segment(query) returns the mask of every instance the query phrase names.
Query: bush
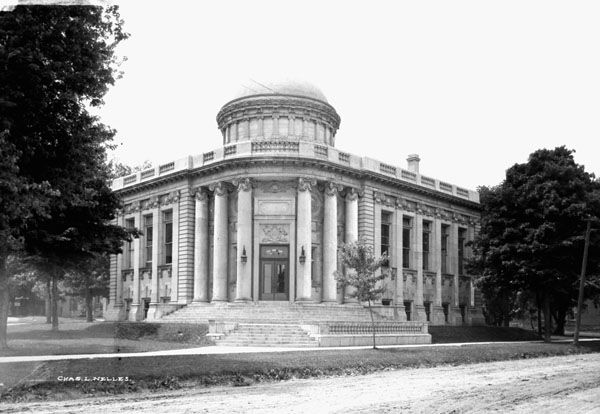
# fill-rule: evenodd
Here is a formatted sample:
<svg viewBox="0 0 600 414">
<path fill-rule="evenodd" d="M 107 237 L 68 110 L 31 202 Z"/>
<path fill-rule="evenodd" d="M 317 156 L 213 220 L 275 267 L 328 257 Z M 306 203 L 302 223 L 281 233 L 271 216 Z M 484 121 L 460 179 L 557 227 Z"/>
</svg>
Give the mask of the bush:
<svg viewBox="0 0 600 414">
<path fill-rule="evenodd" d="M 202 344 L 211 342 L 206 336 L 208 332 L 208 324 L 185 324 L 163 323 L 135 322 L 117 323 L 115 333 L 115 337 L 121 339 L 139 340 L 140 338 L 171 342 L 193 343 Z"/>
</svg>

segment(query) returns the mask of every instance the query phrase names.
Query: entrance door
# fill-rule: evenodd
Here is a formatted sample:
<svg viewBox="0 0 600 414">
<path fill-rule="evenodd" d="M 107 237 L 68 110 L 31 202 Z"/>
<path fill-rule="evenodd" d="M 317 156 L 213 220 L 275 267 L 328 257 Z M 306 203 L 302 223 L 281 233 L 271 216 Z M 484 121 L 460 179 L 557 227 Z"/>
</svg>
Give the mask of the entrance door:
<svg viewBox="0 0 600 414">
<path fill-rule="evenodd" d="M 289 245 L 261 245 L 260 250 L 260 291 L 259 300 L 266 300 L 283 301 L 288 300 L 289 290 Z"/>
</svg>

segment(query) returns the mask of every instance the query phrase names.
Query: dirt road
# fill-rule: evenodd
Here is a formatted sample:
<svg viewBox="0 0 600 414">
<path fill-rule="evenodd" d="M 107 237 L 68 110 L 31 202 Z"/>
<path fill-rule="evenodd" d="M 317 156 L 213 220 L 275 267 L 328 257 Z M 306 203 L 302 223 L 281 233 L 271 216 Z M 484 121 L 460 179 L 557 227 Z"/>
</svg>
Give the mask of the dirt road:
<svg viewBox="0 0 600 414">
<path fill-rule="evenodd" d="M 362 376 L 299 380 L 245 387 L 227 387 L 181 390 L 169 393 L 143 394 L 58 402 L 3 406 L 10 411 L 17 411 L 73 413 L 107 412 L 190 413 L 195 412 L 218 413 L 242 413 L 255 412 L 278 413 L 372 413 L 423 412 L 436 413 L 499 412 L 536 413 L 600 413 L 600 354 L 581 355 L 432 368 L 391 371 Z"/>
</svg>

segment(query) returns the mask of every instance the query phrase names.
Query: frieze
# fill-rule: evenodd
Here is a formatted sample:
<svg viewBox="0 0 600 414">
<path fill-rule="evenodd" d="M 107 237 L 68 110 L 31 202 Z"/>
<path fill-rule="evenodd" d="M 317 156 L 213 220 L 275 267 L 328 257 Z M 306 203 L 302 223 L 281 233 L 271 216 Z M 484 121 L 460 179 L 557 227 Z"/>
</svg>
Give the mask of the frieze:
<svg viewBox="0 0 600 414">
<path fill-rule="evenodd" d="M 137 212 L 141 210 L 142 206 L 140 202 L 141 201 L 135 201 L 130 204 L 126 205 L 125 205 L 123 210 L 125 214 L 128 214 Z"/>
<path fill-rule="evenodd" d="M 286 192 L 291 185 L 290 184 L 290 183 L 285 182 L 272 181 L 268 182 L 265 182 L 261 184 L 261 190 L 265 193 L 277 193 Z"/>
<path fill-rule="evenodd" d="M 160 204 L 163 206 L 173 204 L 178 202 L 179 201 L 180 193 L 178 189 L 160 197 Z"/>
<path fill-rule="evenodd" d="M 262 224 L 259 226 L 261 235 L 261 243 L 289 243 L 289 225 L 285 224 Z"/>
<path fill-rule="evenodd" d="M 159 197 L 157 196 L 153 196 L 148 199 L 141 202 L 141 208 L 142 210 L 146 210 L 156 208 L 159 206 Z"/>
</svg>

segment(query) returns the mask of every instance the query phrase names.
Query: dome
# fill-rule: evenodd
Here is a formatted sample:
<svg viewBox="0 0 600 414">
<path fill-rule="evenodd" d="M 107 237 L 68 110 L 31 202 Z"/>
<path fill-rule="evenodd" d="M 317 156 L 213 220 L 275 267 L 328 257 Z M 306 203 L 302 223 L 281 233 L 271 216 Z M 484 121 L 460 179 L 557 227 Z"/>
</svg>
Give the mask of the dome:
<svg viewBox="0 0 600 414">
<path fill-rule="evenodd" d="M 244 84 L 234 98 L 233 100 L 256 95 L 291 95 L 305 97 L 317 100 L 324 102 L 328 102 L 325 96 L 319 88 L 307 82 L 301 81 L 296 81 L 288 80 L 276 82 L 258 82 L 250 80 Z"/>
</svg>

